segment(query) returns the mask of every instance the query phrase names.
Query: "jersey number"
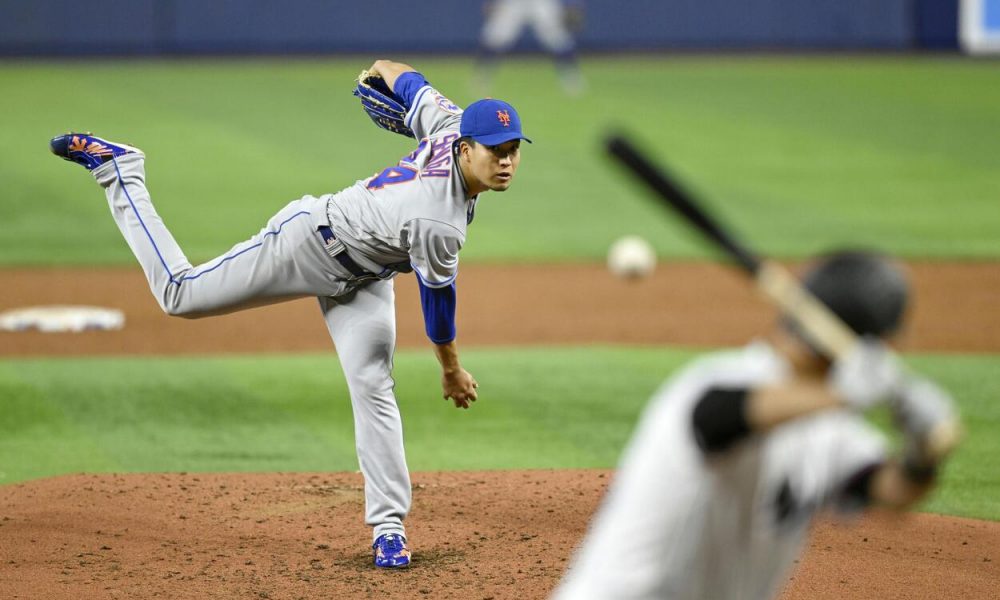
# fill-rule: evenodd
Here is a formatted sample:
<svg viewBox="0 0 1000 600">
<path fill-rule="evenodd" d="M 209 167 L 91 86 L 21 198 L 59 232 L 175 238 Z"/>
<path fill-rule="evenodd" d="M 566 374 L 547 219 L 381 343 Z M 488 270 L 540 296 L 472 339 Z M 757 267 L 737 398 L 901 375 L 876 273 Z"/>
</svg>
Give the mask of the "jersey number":
<svg viewBox="0 0 1000 600">
<path fill-rule="evenodd" d="M 366 187 L 367 189 L 372 190 L 381 189 L 387 185 L 392 185 L 411 181 L 417 177 L 417 171 L 411 168 L 397 165 L 387 168 L 375 177 L 370 180 Z"/>
</svg>

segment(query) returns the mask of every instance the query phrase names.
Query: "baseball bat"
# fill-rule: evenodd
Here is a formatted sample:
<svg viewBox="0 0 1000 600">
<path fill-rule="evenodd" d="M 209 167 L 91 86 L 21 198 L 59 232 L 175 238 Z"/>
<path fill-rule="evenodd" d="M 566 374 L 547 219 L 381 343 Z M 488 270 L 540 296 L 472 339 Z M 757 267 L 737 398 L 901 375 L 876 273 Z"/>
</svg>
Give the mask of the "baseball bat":
<svg viewBox="0 0 1000 600">
<path fill-rule="evenodd" d="M 656 166 L 626 138 L 620 135 L 612 135 L 606 142 L 607 151 L 629 169 L 668 206 L 673 209 L 736 262 L 753 280 L 757 288 L 769 299 L 779 307 L 783 314 L 795 322 L 811 343 L 828 357 L 835 360 L 843 357 L 857 342 L 857 335 L 824 304 L 808 291 L 794 275 L 778 263 L 760 256 L 736 238 L 734 234 L 706 211 L 699 200 L 663 168 Z M 928 435 L 927 448 L 932 458 L 940 460 L 957 445 L 960 437 L 960 428 L 957 421 L 942 423 Z"/>
</svg>

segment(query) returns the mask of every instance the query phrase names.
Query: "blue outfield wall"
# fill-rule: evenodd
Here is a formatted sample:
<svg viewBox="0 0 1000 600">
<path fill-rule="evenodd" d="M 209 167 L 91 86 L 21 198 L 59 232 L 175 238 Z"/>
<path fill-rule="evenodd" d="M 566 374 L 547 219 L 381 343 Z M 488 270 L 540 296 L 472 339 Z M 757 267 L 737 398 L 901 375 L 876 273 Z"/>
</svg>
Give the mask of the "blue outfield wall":
<svg viewBox="0 0 1000 600">
<path fill-rule="evenodd" d="M 732 48 L 880 48 L 907 49 L 912 41 L 912 1 L 905 0 L 627 0 L 622 2 L 588 2 L 587 7 L 591 23 L 581 41 L 583 45 L 598 49 L 686 48 L 697 49 Z"/>
<path fill-rule="evenodd" d="M 0 56 L 67 55 L 389 52 L 475 52 L 483 17 L 481 0 L 425 0 L 421 2 L 394 0 L 109 0 L 0 0 Z M 587 24 L 579 39 L 581 49 L 601 51 L 676 49 L 912 49 L 922 47 L 954 47 L 958 0 L 584 0 Z M 537 47 L 529 39 L 518 47 L 529 50 Z"/>
<path fill-rule="evenodd" d="M 930 49 L 958 49 L 959 9 L 959 0 L 920 0 L 916 6 L 916 34 L 919 47 Z"/>
</svg>

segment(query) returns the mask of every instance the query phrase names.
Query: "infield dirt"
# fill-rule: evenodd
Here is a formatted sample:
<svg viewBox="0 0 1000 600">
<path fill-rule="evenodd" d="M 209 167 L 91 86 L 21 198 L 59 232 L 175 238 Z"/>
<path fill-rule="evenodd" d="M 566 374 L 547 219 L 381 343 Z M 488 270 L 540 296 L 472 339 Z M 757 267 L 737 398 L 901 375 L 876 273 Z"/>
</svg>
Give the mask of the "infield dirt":
<svg viewBox="0 0 1000 600">
<path fill-rule="evenodd" d="M 363 541 L 370 535 L 361 521 L 361 479 L 357 474 L 223 474 L 71 475 L 0 487 L 0 597 L 5 598 L 317 598 L 402 598 L 541 599 L 554 587 L 613 474 L 607 471 L 415 473 L 414 508 L 407 525 L 415 553 L 414 567 L 405 572 L 382 572 L 373 568 Z M 648 279 L 635 282 L 615 280 L 600 265 L 464 267 L 459 282 L 461 298 L 459 329 L 463 346 L 526 344 L 661 344 L 702 347 L 742 344 L 770 324 L 776 315 L 737 274 L 717 265 L 669 262 Z M 0 333 L 0 355 L 11 357 L 62 355 L 314 351 L 332 349 L 314 300 L 306 299 L 211 319 L 190 321 L 165 317 L 157 308 L 137 268 L 92 270 L 0 269 L 0 310 L 36 304 L 95 304 L 123 309 L 128 325 L 123 331 L 74 334 Z M 875 514 L 854 527 L 825 521 L 818 526 L 782 598 L 998 598 L 1000 523 L 915 514 L 900 520 Z M 1000 352 L 1000 263 L 919 263 L 911 265 L 917 300 L 904 350 Z M 425 346 L 415 284 L 405 277 L 396 288 L 400 346 Z"/>
<path fill-rule="evenodd" d="M 460 300 L 458 319 L 459 343 L 464 347 L 494 345 L 613 344 L 647 344 L 710 347 L 743 344 L 770 325 L 776 314 L 739 273 L 717 264 L 693 263 L 662 263 L 653 276 L 636 282 L 614 278 L 602 265 L 520 266 L 463 266 L 458 281 Z M 333 350 L 315 299 L 308 298 L 206 319 L 190 320 L 166 317 L 154 301 L 139 268 L 110 269 L 0 269 L 0 310 L 40 304 L 92 304 L 124 310 L 127 328 L 116 332 L 86 332 L 70 337 L 32 332 L 0 333 L 0 356 L 315 351 Z M 916 297 L 906 338 L 900 340 L 901 349 L 927 351 L 1000 352 L 1000 263 L 951 263 L 927 262 L 910 264 Z M 398 346 L 427 347 L 416 284 L 411 276 L 396 278 Z"/>
</svg>

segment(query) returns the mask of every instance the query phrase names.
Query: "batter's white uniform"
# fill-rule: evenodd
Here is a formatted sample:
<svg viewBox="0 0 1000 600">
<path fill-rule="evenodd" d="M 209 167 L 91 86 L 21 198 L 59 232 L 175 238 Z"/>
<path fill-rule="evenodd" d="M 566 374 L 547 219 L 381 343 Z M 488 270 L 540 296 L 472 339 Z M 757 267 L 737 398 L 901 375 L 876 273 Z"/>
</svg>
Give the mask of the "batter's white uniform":
<svg viewBox="0 0 1000 600">
<path fill-rule="evenodd" d="M 755 343 L 741 350 L 703 358 L 677 375 L 654 397 L 624 455 L 607 496 L 554 598 L 558 600 L 713 599 L 759 599 L 772 597 L 800 549 L 812 516 L 825 505 L 848 507 L 844 488 L 853 478 L 885 460 L 884 438 L 858 415 L 844 410 L 822 412 L 787 423 L 765 435 L 753 436 L 716 455 L 706 455 L 697 444 L 692 429 L 692 412 L 698 400 L 712 387 L 750 389 L 788 378 L 791 367 L 765 343 Z"/>
<path fill-rule="evenodd" d="M 536 36 L 546 49 L 555 54 L 560 54 L 572 51 L 574 44 L 573 38 L 566 26 L 563 15 L 564 8 L 560 0 L 496 0 L 483 29 L 482 42 L 485 47 L 497 52 L 504 51 L 514 44 L 525 27 L 532 27 Z"/>
<path fill-rule="evenodd" d="M 358 459 L 365 480 L 366 522 L 374 528 L 374 539 L 386 533 L 405 534 L 402 523 L 411 505 L 411 488 L 403 447 L 402 424 L 394 395 L 391 371 L 395 340 L 394 292 L 391 279 L 400 271 L 414 270 L 427 288 L 448 286 L 457 276 L 458 253 L 465 240 L 467 224 L 472 220 L 476 199 L 466 199 L 465 184 L 452 152 L 452 142 L 458 138 L 462 111 L 427 84 L 418 91 L 406 119 L 420 141 L 417 149 L 397 164 L 338 193 L 295 200 L 279 211 L 257 235 L 233 247 L 227 254 L 193 268 L 154 209 L 145 182 L 144 155 L 127 154 L 92 171 L 105 190 L 113 216 L 146 275 L 153 294 L 167 314 L 195 317 L 228 312 L 302 296 L 317 296 L 349 386 L 353 408 Z M 356 277 L 333 256 L 345 250 L 355 262 L 375 276 Z M 336 238 L 326 241 L 320 230 L 329 226 Z"/>
</svg>

